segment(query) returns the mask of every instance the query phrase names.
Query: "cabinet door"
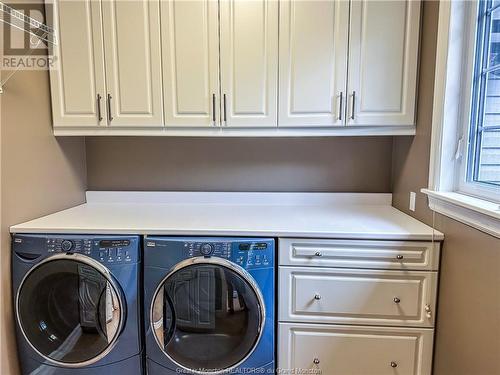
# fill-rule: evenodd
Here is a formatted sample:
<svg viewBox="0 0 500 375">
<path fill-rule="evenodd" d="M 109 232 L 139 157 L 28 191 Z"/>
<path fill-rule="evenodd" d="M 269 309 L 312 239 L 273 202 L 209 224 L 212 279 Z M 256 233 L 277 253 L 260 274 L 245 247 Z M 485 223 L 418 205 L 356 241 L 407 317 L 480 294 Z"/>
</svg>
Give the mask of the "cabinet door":
<svg viewBox="0 0 500 375">
<path fill-rule="evenodd" d="M 431 375 L 433 335 L 433 329 L 421 329 L 386 327 L 371 327 L 313 324 L 279 323 L 278 334 L 278 367 L 286 373 L 286 369 L 301 369 L 303 373 L 318 373 L 332 375 L 363 375 L 367 374 L 388 375 Z"/>
<path fill-rule="evenodd" d="M 107 105 L 109 112 L 108 121 L 111 126 L 162 126 L 161 64 L 159 0 L 149 0 L 145 1 L 131 0 L 124 1 L 116 0 L 107 0 L 102 2 L 106 61 Z"/>
<path fill-rule="evenodd" d="M 220 0 L 221 62 L 221 85 L 222 91 L 221 106 L 222 126 L 277 127 L 278 46 L 278 0 Z"/>
<path fill-rule="evenodd" d="M 206 0 L 189 1 L 175 0 L 175 1 L 161 1 L 163 77 L 164 109 L 165 121 L 166 126 L 211 126 L 219 124 L 219 48 L 218 23 L 218 5 L 216 1 Z"/>
<path fill-rule="evenodd" d="M 315 267 L 289 267 L 279 266 L 280 296 L 279 313 L 280 321 L 350 324 L 362 324 L 392 326 L 413 326 L 430 327 L 434 325 L 437 285 L 437 272 L 407 271 L 366 270 Z"/>
<path fill-rule="evenodd" d="M 106 124 L 102 97 L 105 97 L 104 62 L 102 43 L 102 36 L 100 2 L 90 0 L 80 0 L 76 1 L 57 1 L 53 2 L 54 12 L 48 11 L 47 16 L 55 18 L 49 21 L 58 32 L 58 45 L 48 44 L 56 63 L 50 70 L 53 122 L 54 127 L 67 127 L 71 126 L 88 127 L 93 127 Z"/>
<path fill-rule="evenodd" d="M 395 126 L 400 125 L 414 125 L 415 119 L 416 85 L 418 60 L 418 54 L 420 2 L 412 0 L 390 0 L 386 1 L 352 0 L 351 5 L 350 49 L 349 53 L 348 102 L 348 125 Z"/>
<path fill-rule="evenodd" d="M 280 3 L 280 41 L 279 46 L 280 70 L 279 126 L 328 126 L 344 124 L 347 69 L 347 39 L 349 12 L 349 2 L 341 0 L 337 1 L 301 1 L 285 0 Z"/>
</svg>

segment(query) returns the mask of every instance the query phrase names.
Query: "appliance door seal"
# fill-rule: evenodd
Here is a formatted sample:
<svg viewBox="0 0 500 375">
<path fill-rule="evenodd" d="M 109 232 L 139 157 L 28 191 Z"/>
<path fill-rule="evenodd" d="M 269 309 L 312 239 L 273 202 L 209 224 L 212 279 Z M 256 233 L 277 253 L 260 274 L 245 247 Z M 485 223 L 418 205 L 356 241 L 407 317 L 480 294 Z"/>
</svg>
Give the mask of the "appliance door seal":
<svg viewBox="0 0 500 375">
<path fill-rule="evenodd" d="M 74 253 L 60 253 L 49 257 L 34 266 L 23 278 L 16 294 L 15 307 L 16 319 L 24 338 L 34 351 L 48 362 L 62 367 L 77 368 L 87 366 L 97 362 L 106 356 L 113 348 L 124 326 L 126 310 L 122 292 L 108 269 L 95 260 L 85 255 Z"/>
</svg>

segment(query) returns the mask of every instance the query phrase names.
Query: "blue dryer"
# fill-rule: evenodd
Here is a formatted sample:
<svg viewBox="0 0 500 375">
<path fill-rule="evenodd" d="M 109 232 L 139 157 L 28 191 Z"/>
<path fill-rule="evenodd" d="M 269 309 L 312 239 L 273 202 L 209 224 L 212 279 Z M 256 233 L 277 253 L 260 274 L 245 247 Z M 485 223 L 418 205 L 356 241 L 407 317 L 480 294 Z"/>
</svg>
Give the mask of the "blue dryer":
<svg viewBox="0 0 500 375">
<path fill-rule="evenodd" d="M 146 335 L 146 367 L 149 375 L 188 373 L 270 373 L 274 372 L 275 333 L 274 294 L 275 287 L 274 264 L 275 247 L 273 238 L 234 238 L 146 237 L 144 251 L 144 272 Z"/>
<path fill-rule="evenodd" d="M 141 374 L 144 368 L 141 350 L 142 314 L 139 283 L 141 267 L 140 240 L 139 236 L 117 236 L 35 235 L 14 235 L 12 258 L 13 288 L 18 350 L 23 374 L 52 375 L 108 375 L 112 374 L 131 375 Z"/>
</svg>

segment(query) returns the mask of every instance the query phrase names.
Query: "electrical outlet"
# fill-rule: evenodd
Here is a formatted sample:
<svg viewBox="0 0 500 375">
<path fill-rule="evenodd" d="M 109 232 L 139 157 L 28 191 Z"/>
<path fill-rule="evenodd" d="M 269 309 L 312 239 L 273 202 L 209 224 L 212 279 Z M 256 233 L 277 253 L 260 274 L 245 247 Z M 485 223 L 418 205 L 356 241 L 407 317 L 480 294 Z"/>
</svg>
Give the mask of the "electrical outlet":
<svg viewBox="0 0 500 375">
<path fill-rule="evenodd" d="M 416 193 L 414 192 L 410 192 L 409 206 L 409 210 L 411 211 L 415 211 L 416 197 Z"/>
</svg>

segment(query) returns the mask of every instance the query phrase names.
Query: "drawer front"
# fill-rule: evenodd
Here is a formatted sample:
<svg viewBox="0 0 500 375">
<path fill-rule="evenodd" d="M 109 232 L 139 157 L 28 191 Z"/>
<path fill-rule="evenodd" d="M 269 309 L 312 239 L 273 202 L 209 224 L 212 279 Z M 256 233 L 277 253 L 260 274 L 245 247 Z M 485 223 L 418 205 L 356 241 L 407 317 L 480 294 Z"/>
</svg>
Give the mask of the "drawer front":
<svg viewBox="0 0 500 375">
<path fill-rule="evenodd" d="M 440 242 L 398 241 L 377 241 L 355 240 L 323 240 L 305 239 L 285 238 L 279 240 L 279 259 L 280 265 L 336 267 L 355 268 L 415 270 L 438 270 L 439 264 L 439 256 Z"/>
<path fill-rule="evenodd" d="M 434 326 L 434 316 L 437 282 L 437 273 L 417 271 L 393 271 L 342 269 L 299 267 L 283 267 L 279 268 L 279 321 L 300 322 L 387 325 L 396 325 L 430 327 Z"/>
<path fill-rule="evenodd" d="M 431 374 L 433 335 L 433 330 L 429 329 L 345 326 L 279 323 L 278 356 L 278 369 L 294 369 L 296 373 L 339 375 L 427 375 Z"/>
</svg>

